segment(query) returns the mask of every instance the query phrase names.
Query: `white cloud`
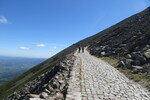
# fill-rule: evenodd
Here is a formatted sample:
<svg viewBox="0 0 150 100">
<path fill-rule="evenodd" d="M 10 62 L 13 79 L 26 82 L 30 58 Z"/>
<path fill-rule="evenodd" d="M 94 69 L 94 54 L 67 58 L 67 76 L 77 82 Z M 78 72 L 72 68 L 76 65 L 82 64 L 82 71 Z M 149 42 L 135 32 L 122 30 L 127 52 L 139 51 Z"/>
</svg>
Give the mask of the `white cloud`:
<svg viewBox="0 0 150 100">
<path fill-rule="evenodd" d="M 7 24 L 8 23 L 8 19 L 7 21 L 6 17 L 2 16 L 0 16 L 0 23 Z"/>
<path fill-rule="evenodd" d="M 38 44 L 35 46 L 40 47 L 45 47 L 47 45 L 43 44 Z"/>
<path fill-rule="evenodd" d="M 22 49 L 20 50 L 29 50 L 30 48 L 22 46 L 18 48 Z"/>
</svg>

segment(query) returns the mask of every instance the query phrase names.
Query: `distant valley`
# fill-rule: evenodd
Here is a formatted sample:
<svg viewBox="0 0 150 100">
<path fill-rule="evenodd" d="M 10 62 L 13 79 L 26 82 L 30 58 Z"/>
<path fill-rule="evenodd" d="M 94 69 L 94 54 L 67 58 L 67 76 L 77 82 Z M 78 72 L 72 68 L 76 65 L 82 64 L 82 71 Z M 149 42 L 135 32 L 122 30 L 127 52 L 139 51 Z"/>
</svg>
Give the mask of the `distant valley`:
<svg viewBox="0 0 150 100">
<path fill-rule="evenodd" d="M 4 83 L 13 78 L 21 74 L 29 69 L 34 66 L 44 61 L 45 60 L 47 59 L 43 58 L 33 58 L 17 57 L 12 57 L 0 56 L 0 84 Z"/>
</svg>

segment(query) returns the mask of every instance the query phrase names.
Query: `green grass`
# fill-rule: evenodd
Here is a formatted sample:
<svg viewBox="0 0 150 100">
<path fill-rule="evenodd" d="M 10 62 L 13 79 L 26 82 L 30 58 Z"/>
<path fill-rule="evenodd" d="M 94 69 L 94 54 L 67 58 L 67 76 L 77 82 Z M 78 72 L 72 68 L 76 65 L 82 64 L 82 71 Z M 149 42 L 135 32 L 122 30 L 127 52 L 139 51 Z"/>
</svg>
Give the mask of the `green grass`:
<svg viewBox="0 0 150 100">
<path fill-rule="evenodd" d="M 0 100 L 3 98 L 5 98 L 11 94 L 15 91 L 16 91 L 21 88 L 28 82 L 34 79 L 38 76 L 46 72 L 47 71 L 52 69 L 55 65 L 56 64 L 51 64 L 50 66 L 45 68 L 41 67 L 42 65 L 46 63 L 46 61 L 32 68 L 26 72 L 19 76 L 9 81 L 4 84 L 0 85 Z M 23 82 L 21 84 L 17 84 L 16 86 L 16 83 L 24 78 L 26 78 L 24 77 L 30 74 L 32 74 L 32 76 L 31 77 L 27 79 Z"/>
<path fill-rule="evenodd" d="M 101 57 L 100 59 L 104 60 L 110 64 L 110 65 L 115 66 L 118 64 L 118 60 L 113 58 L 105 57 Z"/>
<path fill-rule="evenodd" d="M 125 76 L 134 81 L 137 82 L 148 89 L 149 91 L 150 89 L 150 73 L 143 73 L 133 74 L 130 72 L 132 71 L 126 68 L 120 67 L 116 67 L 117 63 L 118 65 L 118 60 L 110 57 L 102 57 L 101 59 L 106 61 L 107 62 L 111 65 L 113 66 L 125 75 Z"/>
</svg>

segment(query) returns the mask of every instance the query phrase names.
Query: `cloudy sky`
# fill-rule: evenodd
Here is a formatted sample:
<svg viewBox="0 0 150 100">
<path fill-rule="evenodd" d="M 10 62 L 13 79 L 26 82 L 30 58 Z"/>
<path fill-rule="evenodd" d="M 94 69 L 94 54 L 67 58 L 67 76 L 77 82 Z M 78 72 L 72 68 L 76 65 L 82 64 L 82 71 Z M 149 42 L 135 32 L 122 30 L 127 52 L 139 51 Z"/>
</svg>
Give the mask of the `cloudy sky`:
<svg viewBox="0 0 150 100">
<path fill-rule="evenodd" d="M 150 0 L 0 0 L 0 55 L 7 56 L 14 56 L 35 57 L 39 57 L 46 58 L 50 57 L 60 51 L 78 41 L 87 37 L 95 34 L 100 31 L 107 28 L 132 15 L 141 11 L 150 6 Z"/>
</svg>

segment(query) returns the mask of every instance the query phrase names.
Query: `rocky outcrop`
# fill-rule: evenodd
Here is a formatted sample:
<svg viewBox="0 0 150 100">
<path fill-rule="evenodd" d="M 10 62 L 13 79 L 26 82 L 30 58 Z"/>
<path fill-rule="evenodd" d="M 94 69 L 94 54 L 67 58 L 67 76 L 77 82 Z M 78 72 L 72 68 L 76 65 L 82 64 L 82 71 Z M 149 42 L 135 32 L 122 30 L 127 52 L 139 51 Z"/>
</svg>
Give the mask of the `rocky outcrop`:
<svg viewBox="0 0 150 100">
<path fill-rule="evenodd" d="M 145 68 L 148 68 L 149 64 L 149 58 L 150 60 L 149 55 L 149 51 L 150 45 L 147 45 L 141 49 L 140 50 L 136 52 L 132 52 L 131 54 L 127 54 L 126 56 L 121 59 L 120 59 L 119 63 L 117 67 L 124 67 L 132 70 L 132 73 L 135 74 L 139 72 L 146 73 L 144 72 L 149 72 L 149 70 L 145 70 Z"/>
<path fill-rule="evenodd" d="M 148 49 L 144 52 L 144 56 L 148 59 L 150 59 L 150 49 Z M 149 48 L 150 48 L 150 46 L 148 44 Z"/>
<path fill-rule="evenodd" d="M 68 56 L 54 67 L 52 70 L 48 71 L 45 73 L 39 76 L 32 81 L 28 82 L 24 87 L 19 90 L 15 92 L 6 99 L 9 100 L 29 100 L 29 98 L 40 98 L 54 100 L 54 99 L 58 100 L 59 97 L 59 100 L 63 100 L 65 97 L 67 91 L 68 85 L 68 80 L 70 76 L 70 72 L 72 68 L 75 57 L 73 55 L 69 55 L 71 56 Z"/>
<path fill-rule="evenodd" d="M 107 45 L 103 46 L 101 46 L 93 48 L 90 49 L 91 54 L 94 55 L 102 57 L 110 56 L 114 54 L 115 54 L 115 52 L 113 48 Z"/>
</svg>

